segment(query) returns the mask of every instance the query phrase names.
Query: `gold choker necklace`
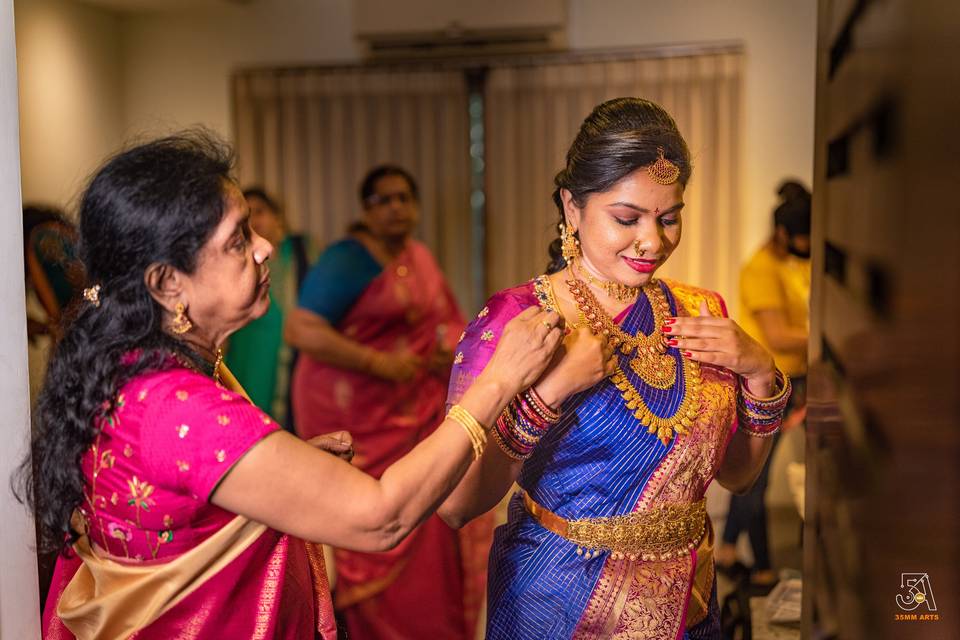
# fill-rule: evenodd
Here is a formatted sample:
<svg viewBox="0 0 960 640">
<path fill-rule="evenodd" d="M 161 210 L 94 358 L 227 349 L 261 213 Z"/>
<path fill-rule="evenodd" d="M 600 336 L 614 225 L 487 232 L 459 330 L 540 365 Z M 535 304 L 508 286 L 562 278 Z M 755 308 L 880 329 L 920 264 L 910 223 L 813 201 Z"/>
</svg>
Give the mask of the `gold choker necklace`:
<svg viewBox="0 0 960 640">
<path fill-rule="evenodd" d="M 602 280 L 593 276 L 582 267 L 579 260 L 574 260 L 577 272 L 581 275 L 591 284 L 601 289 L 610 297 L 622 302 L 628 302 L 637 299 L 642 287 L 633 287 L 616 282 Z"/>
</svg>

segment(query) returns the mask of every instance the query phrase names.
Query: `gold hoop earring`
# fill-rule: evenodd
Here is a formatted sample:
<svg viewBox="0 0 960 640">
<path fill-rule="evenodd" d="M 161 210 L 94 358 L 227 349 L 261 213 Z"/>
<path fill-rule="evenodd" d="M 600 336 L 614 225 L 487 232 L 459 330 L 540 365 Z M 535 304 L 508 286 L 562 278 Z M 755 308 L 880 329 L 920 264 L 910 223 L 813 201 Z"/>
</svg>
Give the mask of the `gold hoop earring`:
<svg viewBox="0 0 960 640">
<path fill-rule="evenodd" d="M 187 333 L 193 326 L 186 314 L 186 307 L 182 302 L 178 302 L 175 308 L 175 312 L 176 314 L 171 324 L 171 329 L 175 334 L 180 335 Z"/>
<path fill-rule="evenodd" d="M 561 243 L 561 249 L 562 255 L 566 263 L 570 264 L 572 260 L 580 257 L 581 251 L 579 242 L 575 235 L 576 230 L 569 230 L 565 223 L 560 223 Z"/>
</svg>

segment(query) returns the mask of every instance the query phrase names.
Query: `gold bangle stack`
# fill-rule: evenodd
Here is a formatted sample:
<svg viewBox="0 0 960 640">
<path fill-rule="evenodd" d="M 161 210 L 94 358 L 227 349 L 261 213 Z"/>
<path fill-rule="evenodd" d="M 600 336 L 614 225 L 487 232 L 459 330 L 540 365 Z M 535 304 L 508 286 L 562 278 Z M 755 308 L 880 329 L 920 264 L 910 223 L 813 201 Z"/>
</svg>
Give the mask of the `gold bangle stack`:
<svg viewBox="0 0 960 640">
<path fill-rule="evenodd" d="M 487 440 L 486 429 L 464 408 L 457 403 L 448 410 L 447 418 L 451 419 L 461 425 L 469 437 L 473 447 L 475 460 L 482 456 Z"/>
</svg>

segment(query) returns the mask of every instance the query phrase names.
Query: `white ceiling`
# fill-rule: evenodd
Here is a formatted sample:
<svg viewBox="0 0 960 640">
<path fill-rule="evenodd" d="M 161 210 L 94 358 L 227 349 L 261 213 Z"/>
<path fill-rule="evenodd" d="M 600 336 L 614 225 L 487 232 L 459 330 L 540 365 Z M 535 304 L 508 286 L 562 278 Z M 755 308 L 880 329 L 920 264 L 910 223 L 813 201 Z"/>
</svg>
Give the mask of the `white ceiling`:
<svg viewBox="0 0 960 640">
<path fill-rule="evenodd" d="M 251 4 L 257 0 L 78 0 L 83 3 L 125 13 L 142 13 L 193 10 L 199 10 L 220 7 L 227 5 L 236 5 Z"/>
</svg>

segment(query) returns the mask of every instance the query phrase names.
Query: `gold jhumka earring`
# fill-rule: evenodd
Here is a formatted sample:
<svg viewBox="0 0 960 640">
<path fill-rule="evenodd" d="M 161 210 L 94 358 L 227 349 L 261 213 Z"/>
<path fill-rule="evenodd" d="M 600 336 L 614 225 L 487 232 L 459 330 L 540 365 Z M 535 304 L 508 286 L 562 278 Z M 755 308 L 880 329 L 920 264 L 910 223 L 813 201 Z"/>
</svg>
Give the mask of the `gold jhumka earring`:
<svg viewBox="0 0 960 640">
<path fill-rule="evenodd" d="M 193 326 L 186 314 L 186 307 L 182 302 L 178 302 L 175 308 L 175 312 L 176 314 L 171 324 L 171 329 L 175 334 L 180 335 L 187 333 Z"/>
<path fill-rule="evenodd" d="M 561 245 L 561 250 L 563 258 L 568 265 L 575 259 L 580 257 L 581 253 L 579 242 L 575 236 L 576 230 L 570 230 L 565 223 L 560 223 Z"/>
</svg>

